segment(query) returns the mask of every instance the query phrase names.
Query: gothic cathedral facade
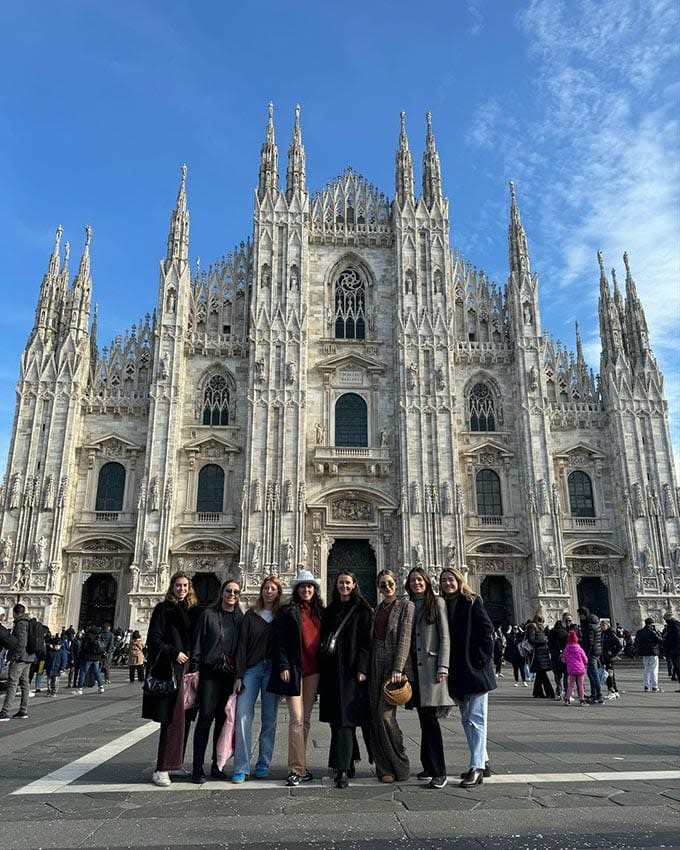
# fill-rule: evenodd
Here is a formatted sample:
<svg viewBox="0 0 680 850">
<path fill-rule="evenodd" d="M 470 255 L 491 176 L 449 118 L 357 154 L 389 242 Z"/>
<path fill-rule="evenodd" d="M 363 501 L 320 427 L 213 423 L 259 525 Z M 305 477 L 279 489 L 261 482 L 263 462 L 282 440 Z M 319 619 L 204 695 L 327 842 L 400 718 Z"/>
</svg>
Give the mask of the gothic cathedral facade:
<svg viewBox="0 0 680 850">
<path fill-rule="evenodd" d="M 251 599 L 264 576 L 274 572 L 287 582 L 304 566 L 326 583 L 339 567 L 354 568 L 367 596 L 375 598 L 375 571 L 389 566 L 403 577 L 416 564 L 435 577 L 449 563 L 465 571 L 498 623 L 527 619 L 542 607 L 548 622 L 581 603 L 630 627 L 680 601 L 680 518 L 663 380 L 650 347 L 645 319 L 627 259 L 624 292 L 599 261 L 601 364 L 597 380 L 586 366 L 577 329 L 574 355 L 542 328 L 539 294 L 512 185 L 509 230 L 509 275 L 505 288 L 495 285 L 450 247 L 447 199 L 442 194 L 440 164 L 428 114 L 421 193 L 417 194 L 403 114 L 396 161 L 396 192 L 392 202 L 350 168 L 316 194 L 308 193 L 298 109 L 288 153 L 285 188 L 281 188 L 271 105 L 261 153 L 252 238 L 205 270 L 190 268 L 186 170 L 183 166 L 154 313 L 100 351 L 91 314 L 90 228 L 76 276 L 70 282 L 68 242 L 62 250 L 60 228 L 38 298 L 35 323 L 22 356 L 12 439 L 0 503 L 0 604 L 22 602 L 52 628 L 91 620 L 144 629 L 174 570 L 188 570 L 205 602 L 225 576 L 238 576 Z"/>
</svg>

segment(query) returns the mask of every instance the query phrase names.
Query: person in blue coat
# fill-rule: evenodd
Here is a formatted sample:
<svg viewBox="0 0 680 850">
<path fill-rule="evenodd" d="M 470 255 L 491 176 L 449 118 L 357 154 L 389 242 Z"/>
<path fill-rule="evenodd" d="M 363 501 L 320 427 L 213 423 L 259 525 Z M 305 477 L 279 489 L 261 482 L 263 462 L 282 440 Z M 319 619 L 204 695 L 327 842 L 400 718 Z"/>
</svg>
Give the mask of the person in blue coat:
<svg viewBox="0 0 680 850">
<path fill-rule="evenodd" d="M 47 696 L 52 697 L 56 696 L 58 691 L 60 674 L 69 668 L 69 657 L 67 648 L 63 643 L 60 637 L 55 636 L 48 642 L 45 665 L 45 674 L 48 678 Z"/>
<path fill-rule="evenodd" d="M 440 573 L 440 589 L 446 603 L 447 616 L 450 634 L 450 652 L 449 671 L 447 683 L 450 695 L 459 709 L 461 720 L 470 751 L 469 770 L 461 775 L 460 787 L 467 787 L 482 784 L 484 777 L 491 774 L 487 749 L 488 692 L 497 687 L 493 670 L 494 628 L 480 597 L 474 593 L 459 570 L 449 567 Z"/>
</svg>

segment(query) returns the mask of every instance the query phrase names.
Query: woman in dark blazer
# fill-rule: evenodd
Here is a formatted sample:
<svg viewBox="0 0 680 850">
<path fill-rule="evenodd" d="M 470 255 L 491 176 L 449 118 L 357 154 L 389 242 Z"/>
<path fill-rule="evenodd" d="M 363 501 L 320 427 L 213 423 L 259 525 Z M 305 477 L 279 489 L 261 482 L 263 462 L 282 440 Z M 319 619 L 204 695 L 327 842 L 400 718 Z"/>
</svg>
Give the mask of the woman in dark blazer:
<svg viewBox="0 0 680 850">
<path fill-rule="evenodd" d="M 355 741 L 356 727 L 365 725 L 368 719 L 367 690 L 370 650 L 371 609 L 361 594 L 355 577 L 351 572 L 343 571 L 336 576 L 331 603 L 322 613 L 322 645 L 333 633 L 337 633 L 335 652 L 320 657 L 320 681 L 319 685 L 320 705 L 319 719 L 331 725 L 331 740 L 329 756 L 329 767 L 335 770 L 335 785 L 339 788 L 347 787 L 355 758 Z"/>
<path fill-rule="evenodd" d="M 159 679 L 170 679 L 174 673 L 177 683 L 180 684 L 189 660 L 197 617 L 196 598 L 190 578 L 186 573 L 179 571 L 172 576 L 165 599 L 156 605 L 152 614 L 147 637 L 148 665 L 149 674 Z M 171 695 L 161 696 L 143 695 L 142 717 L 161 723 L 156 767 L 152 779 L 153 784 L 167 788 L 171 783 L 169 772 L 183 770 L 183 761 L 191 722 L 196 711 L 185 712 L 183 700 L 177 699 L 178 691 Z"/>
<path fill-rule="evenodd" d="M 285 696 L 289 713 L 288 770 L 287 785 L 292 787 L 313 778 L 311 772 L 307 770 L 306 749 L 311 720 L 311 714 L 317 694 L 319 678 L 319 664 L 318 657 L 321 638 L 321 618 L 323 603 L 319 595 L 319 582 L 309 570 L 301 570 L 293 583 L 291 601 L 281 608 L 273 624 L 272 641 L 272 667 L 267 690 L 271 693 Z"/>
<path fill-rule="evenodd" d="M 468 771 L 461 775 L 460 787 L 468 787 L 483 783 L 483 776 L 491 775 L 487 749 L 487 728 L 488 692 L 497 687 L 493 669 L 494 643 L 494 628 L 481 599 L 474 594 L 459 569 L 448 567 L 440 575 L 440 588 L 446 604 L 451 643 L 448 683 L 448 690 L 460 712 L 461 720 L 470 751 L 470 761 Z"/>
</svg>

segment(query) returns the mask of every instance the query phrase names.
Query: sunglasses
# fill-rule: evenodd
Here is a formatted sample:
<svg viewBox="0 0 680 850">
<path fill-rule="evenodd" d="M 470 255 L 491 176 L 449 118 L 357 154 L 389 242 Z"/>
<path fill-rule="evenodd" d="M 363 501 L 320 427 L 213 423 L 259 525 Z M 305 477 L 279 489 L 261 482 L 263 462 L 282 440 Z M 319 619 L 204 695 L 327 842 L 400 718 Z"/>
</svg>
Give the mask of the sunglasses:
<svg viewBox="0 0 680 850">
<path fill-rule="evenodd" d="M 225 589 L 224 593 L 230 595 L 234 595 L 239 596 L 240 594 L 240 590 L 236 590 L 227 588 L 228 589 Z"/>
<path fill-rule="evenodd" d="M 395 582 L 391 581 L 384 581 L 379 583 L 379 589 L 384 589 L 388 588 L 393 587 L 395 586 Z"/>
</svg>

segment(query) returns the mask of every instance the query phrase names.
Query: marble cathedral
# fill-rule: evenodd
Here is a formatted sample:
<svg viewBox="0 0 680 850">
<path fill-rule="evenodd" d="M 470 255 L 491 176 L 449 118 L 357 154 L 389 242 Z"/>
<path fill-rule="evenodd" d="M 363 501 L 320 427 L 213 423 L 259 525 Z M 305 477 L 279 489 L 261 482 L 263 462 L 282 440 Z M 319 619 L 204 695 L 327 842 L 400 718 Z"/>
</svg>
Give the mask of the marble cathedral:
<svg viewBox="0 0 680 850">
<path fill-rule="evenodd" d="M 514 188 L 510 191 L 508 280 L 498 287 L 450 246 L 448 202 L 442 192 L 440 163 L 428 114 L 420 193 L 416 195 L 412 157 L 402 114 L 393 201 L 349 168 L 315 194 L 308 191 L 298 108 L 282 188 L 271 105 L 255 194 L 253 236 L 205 270 L 190 266 L 185 166 L 171 220 L 155 311 L 101 349 L 91 308 L 90 227 L 76 274 L 71 281 L 68 243 L 61 249 L 61 227 L 38 295 L 35 322 L 21 359 L 13 433 L 0 501 L 0 605 L 20 600 L 52 627 L 98 620 L 143 629 L 176 568 L 191 571 L 202 600 L 210 600 L 224 576 L 238 576 L 251 597 L 270 571 L 287 580 L 306 566 L 324 582 L 342 565 L 356 570 L 366 595 L 375 599 L 375 571 L 389 565 L 402 574 L 420 564 L 434 576 L 448 563 L 465 570 L 497 622 L 524 620 L 542 607 L 549 621 L 580 602 L 630 627 L 680 601 L 680 518 L 663 383 L 651 349 L 644 314 L 626 255 L 624 289 L 599 261 L 601 364 L 597 379 L 586 367 L 577 328 L 575 355 L 542 328 L 537 275 L 533 274 Z"/>
</svg>

